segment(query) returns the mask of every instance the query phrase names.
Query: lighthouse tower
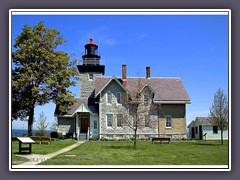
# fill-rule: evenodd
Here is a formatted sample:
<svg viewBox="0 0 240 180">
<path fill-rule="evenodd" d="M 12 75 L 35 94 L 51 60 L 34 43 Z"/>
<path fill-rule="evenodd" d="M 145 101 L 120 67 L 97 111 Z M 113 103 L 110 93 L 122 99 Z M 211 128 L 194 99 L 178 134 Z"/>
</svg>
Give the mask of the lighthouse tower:
<svg viewBox="0 0 240 180">
<path fill-rule="evenodd" d="M 85 52 L 83 56 L 82 57 L 82 65 L 77 65 L 80 75 L 80 97 L 83 98 L 89 98 L 89 97 L 94 95 L 95 81 L 96 77 L 104 75 L 105 70 L 105 66 L 104 65 L 100 65 L 100 60 L 101 58 L 98 53 L 98 45 L 97 45 L 94 43 L 92 38 L 90 38 L 90 42 L 89 43 L 85 45 Z"/>
</svg>

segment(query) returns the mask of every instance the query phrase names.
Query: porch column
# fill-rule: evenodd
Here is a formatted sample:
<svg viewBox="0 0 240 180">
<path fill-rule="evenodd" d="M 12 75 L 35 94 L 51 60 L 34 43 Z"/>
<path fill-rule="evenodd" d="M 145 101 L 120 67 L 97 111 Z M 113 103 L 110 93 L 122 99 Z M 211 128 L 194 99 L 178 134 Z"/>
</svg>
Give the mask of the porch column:
<svg viewBox="0 0 240 180">
<path fill-rule="evenodd" d="M 79 122 L 79 113 L 76 113 L 76 137 L 78 141 L 79 139 L 80 134 L 79 131 L 80 133 Z"/>
</svg>

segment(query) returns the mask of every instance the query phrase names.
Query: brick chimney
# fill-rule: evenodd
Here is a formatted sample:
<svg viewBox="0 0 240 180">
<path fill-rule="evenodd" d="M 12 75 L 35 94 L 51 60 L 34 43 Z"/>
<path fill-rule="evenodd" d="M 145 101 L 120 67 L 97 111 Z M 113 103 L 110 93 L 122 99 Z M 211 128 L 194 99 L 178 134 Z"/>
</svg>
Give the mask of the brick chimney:
<svg viewBox="0 0 240 180">
<path fill-rule="evenodd" d="M 150 78 L 150 66 L 147 66 L 146 69 L 146 78 Z"/>
<path fill-rule="evenodd" d="M 126 64 L 123 64 L 122 67 L 122 82 L 124 87 L 127 87 L 127 83 L 126 70 Z"/>
</svg>

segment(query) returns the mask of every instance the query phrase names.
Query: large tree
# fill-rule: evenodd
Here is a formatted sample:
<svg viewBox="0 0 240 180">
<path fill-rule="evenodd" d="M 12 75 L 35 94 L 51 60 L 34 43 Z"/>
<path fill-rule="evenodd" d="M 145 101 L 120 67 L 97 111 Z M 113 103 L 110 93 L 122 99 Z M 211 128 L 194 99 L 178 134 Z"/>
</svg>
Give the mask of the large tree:
<svg viewBox="0 0 240 180">
<path fill-rule="evenodd" d="M 137 142 L 137 138 L 138 130 L 143 128 L 145 127 L 156 128 L 158 119 L 157 120 L 151 119 L 150 118 L 151 113 L 156 110 L 160 110 L 160 104 L 154 104 L 151 99 L 151 97 L 149 97 L 149 99 L 147 103 L 144 102 L 144 93 L 149 87 L 145 86 L 142 82 L 140 78 L 137 78 L 136 85 L 136 86 L 131 89 L 131 93 L 123 93 L 122 96 L 122 103 L 124 107 L 128 110 L 122 110 L 121 106 L 118 106 L 117 111 L 120 114 L 122 114 L 122 123 L 129 128 L 134 132 L 133 139 L 133 148 L 136 148 Z"/>
<path fill-rule="evenodd" d="M 36 26 L 32 27 L 25 25 L 22 32 L 15 40 L 14 46 L 15 50 L 12 54 L 12 120 L 28 120 L 28 135 L 32 136 L 32 127 L 34 120 L 34 109 L 36 105 L 43 105 L 51 101 L 56 104 L 61 112 L 65 112 L 68 105 L 71 105 L 75 101 L 71 93 L 67 88 L 75 84 L 74 78 L 78 79 L 76 66 L 74 66 L 74 61 L 71 61 L 67 53 L 57 48 L 65 42 L 65 41 L 58 30 L 45 27 L 43 22 L 41 20 Z"/>
<path fill-rule="evenodd" d="M 220 128 L 221 134 L 221 143 L 223 146 L 223 132 L 225 128 L 228 128 L 228 117 L 229 113 L 228 106 L 228 100 L 227 95 L 224 94 L 223 89 L 219 88 L 215 94 L 214 97 L 212 106 L 210 108 L 210 112 L 209 116 L 210 120 L 212 123 L 212 125 L 217 126 L 219 130 Z"/>
</svg>

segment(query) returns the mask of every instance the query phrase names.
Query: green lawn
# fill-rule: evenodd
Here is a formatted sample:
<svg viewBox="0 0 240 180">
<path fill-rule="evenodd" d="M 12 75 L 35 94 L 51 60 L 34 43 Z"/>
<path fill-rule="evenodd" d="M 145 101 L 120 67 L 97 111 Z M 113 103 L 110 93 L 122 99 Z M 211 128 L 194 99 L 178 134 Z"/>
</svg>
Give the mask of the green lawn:
<svg viewBox="0 0 240 180">
<path fill-rule="evenodd" d="M 61 149 L 71 145 L 77 142 L 74 140 L 69 140 L 67 139 L 65 140 L 52 141 L 49 145 L 47 143 L 41 144 L 33 144 L 32 147 L 32 153 L 35 154 L 47 154 L 55 152 Z M 23 163 L 27 161 L 27 159 L 22 157 L 16 156 L 18 154 L 19 150 L 18 151 L 19 143 L 17 140 L 13 140 L 15 141 L 12 141 L 12 164 L 14 165 Z M 28 145 L 23 145 L 23 147 L 28 147 Z"/>
<path fill-rule="evenodd" d="M 42 163 L 41 165 L 228 165 L 228 145 L 227 141 L 224 141 L 224 146 L 220 145 L 220 141 L 206 141 L 184 142 L 173 142 L 169 144 L 153 144 L 149 141 L 141 141 L 137 142 L 137 148 L 133 149 L 133 142 L 126 142 L 118 141 L 120 142 L 102 141 L 91 141 L 85 143 L 66 153 L 57 156 L 49 160 Z"/>
</svg>

